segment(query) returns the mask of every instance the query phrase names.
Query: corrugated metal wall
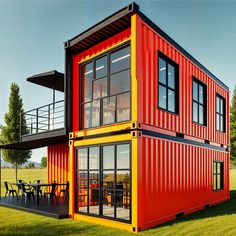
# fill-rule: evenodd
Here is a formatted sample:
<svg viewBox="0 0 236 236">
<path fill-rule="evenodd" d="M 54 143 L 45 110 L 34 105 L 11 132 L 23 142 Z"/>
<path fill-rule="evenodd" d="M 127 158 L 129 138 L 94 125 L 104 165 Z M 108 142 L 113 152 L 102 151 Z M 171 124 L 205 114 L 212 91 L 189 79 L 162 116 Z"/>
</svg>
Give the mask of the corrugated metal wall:
<svg viewBox="0 0 236 236">
<path fill-rule="evenodd" d="M 73 116 L 73 127 L 72 129 L 74 132 L 79 131 L 79 79 L 79 63 L 92 57 L 100 53 L 105 50 L 109 49 L 111 47 L 115 46 L 115 45 L 124 41 L 130 37 L 131 33 L 131 32 L 130 28 L 129 28 L 100 43 L 81 53 L 73 57 L 73 88 L 73 106 L 72 104 L 73 110 L 72 108 Z"/>
<path fill-rule="evenodd" d="M 68 181 L 69 163 L 69 148 L 68 143 L 64 143 L 66 144 L 59 144 L 51 146 L 48 147 L 48 181 L 49 183 L 55 181 L 58 183 L 66 183 L 64 182 Z"/>
<path fill-rule="evenodd" d="M 139 227 L 144 228 L 151 227 L 158 223 L 161 223 L 176 216 L 174 215 L 181 212 L 189 213 L 195 209 L 202 208 L 205 204 L 209 204 L 229 198 L 229 153 L 204 148 L 190 145 L 163 140 L 143 135 L 139 142 L 138 163 L 138 205 Z M 213 160 L 219 160 L 224 162 L 224 191 L 213 192 Z"/>
<path fill-rule="evenodd" d="M 226 104 L 229 105 L 229 93 L 214 81 L 210 77 L 172 46 L 164 39 L 160 36 L 137 16 L 137 69 L 138 91 L 139 117 L 139 121 L 145 124 L 162 128 L 185 134 L 218 143 L 228 145 L 229 141 L 228 132 L 226 133 L 216 131 L 216 123 L 215 119 L 216 115 L 216 106 L 215 101 L 216 92 L 226 98 Z M 157 89 L 158 55 L 158 50 L 159 50 L 174 61 L 179 65 L 179 115 L 175 115 L 158 109 L 157 99 L 158 95 Z M 208 101 L 207 105 L 208 109 L 208 113 L 207 118 L 208 122 L 207 127 L 193 123 L 192 122 L 192 76 L 194 76 L 207 85 L 207 91 Z M 229 107 L 227 106 L 226 130 L 229 131 L 229 115 Z"/>
</svg>

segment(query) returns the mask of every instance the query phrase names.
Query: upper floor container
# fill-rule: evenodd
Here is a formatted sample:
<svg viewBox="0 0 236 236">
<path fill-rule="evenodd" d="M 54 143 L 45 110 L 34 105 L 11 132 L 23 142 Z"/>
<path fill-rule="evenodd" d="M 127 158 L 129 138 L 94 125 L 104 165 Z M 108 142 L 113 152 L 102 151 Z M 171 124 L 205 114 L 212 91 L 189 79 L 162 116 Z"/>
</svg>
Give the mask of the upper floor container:
<svg viewBox="0 0 236 236">
<path fill-rule="evenodd" d="M 229 138 L 229 88 L 215 76 L 143 14 L 134 2 L 108 19 L 101 22 L 66 43 L 66 75 L 68 79 L 68 103 L 71 110 L 69 119 L 71 130 L 81 136 L 86 135 L 115 130 L 118 125 L 126 124 L 120 128 L 129 128 L 135 123 L 134 127 L 187 138 L 228 148 Z"/>
</svg>

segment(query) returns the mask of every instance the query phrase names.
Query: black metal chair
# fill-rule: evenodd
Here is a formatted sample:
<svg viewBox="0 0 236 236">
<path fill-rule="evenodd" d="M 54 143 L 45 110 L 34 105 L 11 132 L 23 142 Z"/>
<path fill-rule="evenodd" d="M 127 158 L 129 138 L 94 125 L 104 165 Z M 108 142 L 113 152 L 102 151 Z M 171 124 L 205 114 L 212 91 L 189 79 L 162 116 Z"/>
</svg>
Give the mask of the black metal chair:
<svg viewBox="0 0 236 236">
<path fill-rule="evenodd" d="M 66 182 L 66 187 L 65 188 L 60 190 L 60 195 L 58 196 L 61 196 L 62 192 L 65 199 L 69 194 L 69 181 Z"/>
<path fill-rule="evenodd" d="M 6 191 L 4 199 L 5 199 L 8 194 L 8 197 L 10 197 L 11 193 L 14 199 L 14 192 L 16 194 L 17 200 L 18 198 L 17 191 L 13 189 L 12 185 L 10 185 L 12 184 L 8 182 L 4 182 L 5 187 Z"/>
<path fill-rule="evenodd" d="M 33 182 L 33 183 L 38 184 L 42 183 L 41 182 L 41 180 L 36 180 L 34 181 Z M 39 192 L 42 198 L 43 194 L 42 191 L 43 193 L 42 189 L 39 189 Z M 33 187 L 33 188 L 36 193 L 36 187 Z"/>
<path fill-rule="evenodd" d="M 56 195 L 56 191 L 57 185 L 55 182 L 51 184 L 49 191 L 45 192 L 44 193 L 44 197 L 47 197 L 48 201 L 48 203 L 50 206 L 52 202 L 53 204 L 53 199 L 55 198 L 57 205 L 58 203 L 57 197 Z"/>
<path fill-rule="evenodd" d="M 26 189 L 25 184 L 23 183 L 21 183 L 22 192 L 22 196 L 21 201 L 22 201 L 24 196 L 25 200 L 25 204 L 27 203 L 27 199 L 29 204 L 31 198 L 31 195 L 35 203 L 34 191 L 29 190 L 31 189 Z"/>
</svg>

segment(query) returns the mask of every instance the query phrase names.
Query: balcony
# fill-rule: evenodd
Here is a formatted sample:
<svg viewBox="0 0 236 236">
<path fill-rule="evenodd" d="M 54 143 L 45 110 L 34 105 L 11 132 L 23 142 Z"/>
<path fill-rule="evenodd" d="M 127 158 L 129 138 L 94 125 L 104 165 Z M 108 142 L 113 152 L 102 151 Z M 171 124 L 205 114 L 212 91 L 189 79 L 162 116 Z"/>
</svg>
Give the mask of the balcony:
<svg viewBox="0 0 236 236">
<path fill-rule="evenodd" d="M 60 136 L 65 134 L 65 117 L 64 100 L 63 100 L 52 103 L 33 109 L 22 114 L 21 113 L 21 117 L 20 121 L 21 123 L 20 128 L 21 127 L 20 133 L 21 137 L 21 141 L 39 140 L 39 139 L 51 137 Z M 22 122 L 25 120 L 26 124 L 26 129 L 23 129 L 23 124 Z"/>
</svg>

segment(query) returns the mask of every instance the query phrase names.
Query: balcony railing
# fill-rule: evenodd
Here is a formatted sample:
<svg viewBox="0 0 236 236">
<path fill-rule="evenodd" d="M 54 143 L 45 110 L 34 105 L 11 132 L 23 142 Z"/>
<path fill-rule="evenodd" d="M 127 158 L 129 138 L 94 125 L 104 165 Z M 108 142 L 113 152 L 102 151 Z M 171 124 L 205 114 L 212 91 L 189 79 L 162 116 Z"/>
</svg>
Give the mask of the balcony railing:
<svg viewBox="0 0 236 236">
<path fill-rule="evenodd" d="M 63 128 L 64 126 L 64 100 L 62 100 L 31 110 L 26 112 L 22 114 L 21 115 L 21 136 L 29 135 L 44 132 L 51 131 L 57 129 Z M 24 119 L 23 118 L 24 116 L 26 123 L 26 129 L 22 127 L 24 127 L 22 123 Z"/>
</svg>

